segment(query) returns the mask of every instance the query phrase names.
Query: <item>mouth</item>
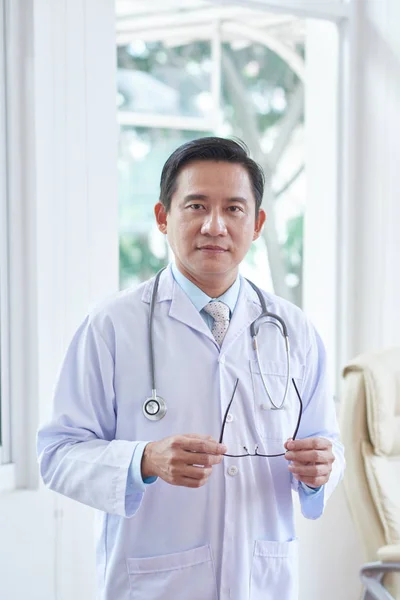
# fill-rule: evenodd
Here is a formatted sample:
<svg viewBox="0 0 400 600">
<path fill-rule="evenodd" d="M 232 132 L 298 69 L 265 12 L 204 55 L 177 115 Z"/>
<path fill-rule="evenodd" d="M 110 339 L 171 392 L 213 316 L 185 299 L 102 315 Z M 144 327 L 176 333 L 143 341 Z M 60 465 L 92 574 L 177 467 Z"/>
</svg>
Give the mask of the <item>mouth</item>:
<svg viewBox="0 0 400 600">
<path fill-rule="evenodd" d="M 201 252 L 210 253 L 221 254 L 228 251 L 227 249 L 219 246 L 213 245 L 205 245 L 197 248 L 199 249 L 197 250 L 203 251 Z"/>
</svg>

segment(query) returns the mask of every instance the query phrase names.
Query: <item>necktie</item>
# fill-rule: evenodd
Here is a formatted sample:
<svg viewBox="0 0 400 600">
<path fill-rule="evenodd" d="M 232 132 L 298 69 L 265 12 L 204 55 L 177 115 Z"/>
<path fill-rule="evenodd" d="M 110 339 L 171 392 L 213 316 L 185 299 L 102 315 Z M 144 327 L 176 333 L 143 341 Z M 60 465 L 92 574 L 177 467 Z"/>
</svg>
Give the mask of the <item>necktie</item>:
<svg viewBox="0 0 400 600">
<path fill-rule="evenodd" d="M 211 315 L 213 317 L 214 321 L 212 328 L 212 333 L 217 343 L 221 345 L 229 325 L 230 310 L 228 306 L 222 302 L 218 301 L 213 301 L 215 302 L 210 302 L 204 307 L 204 311 Z"/>
</svg>

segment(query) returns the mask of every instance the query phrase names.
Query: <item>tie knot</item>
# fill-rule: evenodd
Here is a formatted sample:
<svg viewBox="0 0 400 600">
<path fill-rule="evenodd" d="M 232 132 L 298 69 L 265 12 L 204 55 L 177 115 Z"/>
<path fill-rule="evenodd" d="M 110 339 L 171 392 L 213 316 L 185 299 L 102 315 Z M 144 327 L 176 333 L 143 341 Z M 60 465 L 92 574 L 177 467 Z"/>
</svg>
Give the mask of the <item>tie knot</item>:
<svg viewBox="0 0 400 600">
<path fill-rule="evenodd" d="M 214 301 L 209 303 L 204 307 L 204 311 L 211 315 L 216 322 L 229 322 L 230 314 L 230 310 L 228 306 L 224 303 L 220 301 Z"/>
</svg>

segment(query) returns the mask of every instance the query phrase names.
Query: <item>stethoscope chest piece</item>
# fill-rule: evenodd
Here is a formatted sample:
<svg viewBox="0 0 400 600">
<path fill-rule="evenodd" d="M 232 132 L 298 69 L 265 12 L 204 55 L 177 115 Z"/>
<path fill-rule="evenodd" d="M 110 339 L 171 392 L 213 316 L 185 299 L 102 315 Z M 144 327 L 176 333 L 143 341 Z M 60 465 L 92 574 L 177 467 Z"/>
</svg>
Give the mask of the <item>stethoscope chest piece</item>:
<svg viewBox="0 0 400 600">
<path fill-rule="evenodd" d="M 154 396 L 156 397 L 151 397 L 146 400 L 143 405 L 143 413 L 146 418 L 153 421 L 157 421 L 162 419 L 165 415 L 167 411 L 166 403 L 164 399 L 159 396 Z"/>
</svg>

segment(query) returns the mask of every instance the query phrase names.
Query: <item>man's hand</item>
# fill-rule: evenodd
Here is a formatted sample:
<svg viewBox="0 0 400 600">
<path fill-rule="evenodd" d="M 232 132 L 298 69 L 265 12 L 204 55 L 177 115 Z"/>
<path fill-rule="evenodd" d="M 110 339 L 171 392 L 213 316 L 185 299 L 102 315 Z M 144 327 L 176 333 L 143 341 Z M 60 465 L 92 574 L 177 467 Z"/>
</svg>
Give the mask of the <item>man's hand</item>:
<svg viewBox="0 0 400 600">
<path fill-rule="evenodd" d="M 322 437 L 314 437 L 305 439 L 293 440 L 289 439 L 284 445 L 287 450 L 285 458 L 292 463 L 288 467 L 294 478 L 311 487 L 318 487 L 325 484 L 329 479 L 335 457 L 332 451 L 332 444 L 330 440 Z"/>
<path fill-rule="evenodd" d="M 157 442 L 151 442 L 146 445 L 143 455 L 141 469 L 143 478 L 156 476 L 173 485 L 195 488 L 201 487 L 207 482 L 213 467 L 221 462 L 223 458 L 223 454 L 227 452 L 227 448 L 209 436 L 193 434 L 188 434 L 164 438 Z"/>
</svg>

